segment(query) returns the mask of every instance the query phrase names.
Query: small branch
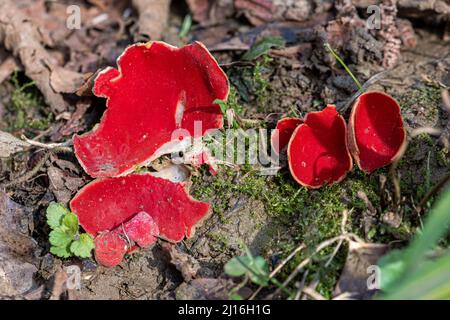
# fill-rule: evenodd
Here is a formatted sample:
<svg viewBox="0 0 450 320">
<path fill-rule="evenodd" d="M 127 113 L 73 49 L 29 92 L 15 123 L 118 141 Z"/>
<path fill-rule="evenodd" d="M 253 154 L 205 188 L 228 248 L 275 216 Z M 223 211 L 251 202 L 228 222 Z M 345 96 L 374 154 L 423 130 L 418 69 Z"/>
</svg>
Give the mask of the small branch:
<svg viewBox="0 0 450 320">
<path fill-rule="evenodd" d="M 420 214 L 423 209 L 427 203 L 434 195 L 438 193 L 443 186 L 449 181 L 450 181 L 450 172 L 448 172 L 432 189 L 428 192 L 420 202 L 416 208 L 417 212 Z"/>
<path fill-rule="evenodd" d="M 23 175 L 17 178 L 15 178 L 11 181 L 0 185 L 1 189 L 10 187 L 15 185 L 20 184 L 29 180 L 35 175 L 39 172 L 40 169 L 44 166 L 45 162 L 49 159 L 50 153 L 51 152 L 46 152 L 44 155 L 34 167 L 29 171 Z"/>
</svg>

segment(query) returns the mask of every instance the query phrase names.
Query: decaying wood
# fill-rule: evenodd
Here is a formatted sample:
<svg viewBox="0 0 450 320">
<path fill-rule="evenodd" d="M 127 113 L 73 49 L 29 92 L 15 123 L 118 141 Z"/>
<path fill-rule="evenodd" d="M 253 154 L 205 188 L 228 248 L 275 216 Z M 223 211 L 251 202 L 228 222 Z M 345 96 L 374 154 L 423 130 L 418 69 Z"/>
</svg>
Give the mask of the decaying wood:
<svg viewBox="0 0 450 320">
<path fill-rule="evenodd" d="M 136 9 L 139 15 L 139 19 L 137 23 L 138 27 L 138 33 L 136 33 L 135 38 L 136 41 L 156 40 L 160 40 L 163 32 L 167 25 L 168 21 L 169 11 L 171 0 L 155 0 L 151 1 L 145 0 L 133 0 L 133 5 Z"/>
<path fill-rule="evenodd" d="M 53 88 L 51 81 L 53 72 L 60 72 L 60 68 L 42 44 L 42 40 L 37 29 L 27 16 L 22 13 L 11 0 L 2 0 L 0 3 L 0 40 L 4 45 L 6 49 L 12 52 L 14 56 L 18 58 L 24 67 L 25 73 L 28 77 L 34 81 L 36 85 L 43 95 L 47 104 L 49 105 L 53 112 L 60 112 L 66 109 L 66 103 L 62 95 Z M 62 80 L 69 82 L 79 80 L 81 76 L 75 73 L 71 73 L 71 77 L 66 77 Z M 60 80 L 59 85 L 67 89 L 67 85 L 63 85 Z"/>
</svg>

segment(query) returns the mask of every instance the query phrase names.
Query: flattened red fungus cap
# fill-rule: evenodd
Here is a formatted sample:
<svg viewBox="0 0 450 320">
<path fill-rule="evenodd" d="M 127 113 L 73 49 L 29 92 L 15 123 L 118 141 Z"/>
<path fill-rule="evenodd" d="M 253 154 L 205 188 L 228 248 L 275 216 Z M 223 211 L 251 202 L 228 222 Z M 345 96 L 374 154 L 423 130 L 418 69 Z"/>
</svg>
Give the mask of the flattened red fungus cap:
<svg viewBox="0 0 450 320">
<path fill-rule="evenodd" d="M 338 113 L 335 106 L 330 105 L 321 111 L 308 113 L 303 123 L 296 128 L 292 136 L 288 146 L 288 159 L 290 171 L 295 180 L 300 184 L 308 188 L 319 188 L 326 184 L 332 184 L 341 181 L 352 167 L 352 160 L 347 145 L 347 140 L 346 125 L 344 120 Z"/>
<path fill-rule="evenodd" d="M 141 246 L 145 246 L 151 242 L 154 236 L 158 235 L 172 242 L 178 242 L 191 235 L 192 228 L 206 216 L 209 210 L 209 204 L 195 200 L 188 195 L 182 183 L 174 183 L 164 179 L 155 177 L 150 174 L 133 174 L 123 177 L 99 179 L 88 184 L 79 191 L 70 203 L 71 210 L 77 215 L 81 226 L 90 234 L 94 236 L 102 232 L 116 230 L 121 231 L 120 227 L 124 224 L 125 229 L 129 236 L 130 240 L 135 241 Z M 148 232 L 150 239 L 146 238 L 142 235 L 143 231 Z M 150 220 L 146 215 L 150 216 Z"/>
<path fill-rule="evenodd" d="M 151 42 L 146 44 L 138 44 L 128 47 L 118 59 L 118 69 L 108 68 L 99 73 L 94 84 L 94 95 L 107 98 L 107 108 L 99 124 L 92 131 L 80 136 L 74 136 L 74 147 L 77 158 L 87 173 L 93 177 L 113 177 L 130 173 L 136 165 L 144 164 L 157 158 L 163 154 L 173 152 L 181 142 L 171 135 L 177 129 L 186 129 L 192 137 L 203 135 L 207 129 L 221 128 L 223 124 L 223 116 L 219 106 L 212 102 L 217 99 L 226 100 L 229 92 L 228 78 L 205 47 L 199 41 L 181 48 L 176 48 L 161 42 Z M 193 131 L 196 124 L 201 127 L 198 132 Z"/>
<path fill-rule="evenodd" d="M 287 146 L 294 131 L 299 125 L 303 123 L 303 120 L 298 118 L 283 118 L 278 121 L 274 132 L 271 137 L 271 142 L 272 150 L 278 154 L 279 152 L 284 150 Z"/>
<path fill-rule="evenodd" d="M 112 267 L 118 265 L 122 260 L 127 251 L 127 244 L 126 240 L 115 232 L 106 232 L 97 236 L 94 241 L 95 243 L 95 257 L 97 261 L 101 264 L 106 267 Z"/>
<path fill-rule="evenodd" d="M 384 93 L 374 91 L 364 93 L 355 101 L 349 121 L 348 136 L 350 151 L 354 158 L 360 169 L 367 173 L 370 173 L 377 169 L 390 164 L 398 157 L 403 145 L 406 140 L 406 135 L 401 114 L 400 107 L 396 100 Z"/>
</svg>

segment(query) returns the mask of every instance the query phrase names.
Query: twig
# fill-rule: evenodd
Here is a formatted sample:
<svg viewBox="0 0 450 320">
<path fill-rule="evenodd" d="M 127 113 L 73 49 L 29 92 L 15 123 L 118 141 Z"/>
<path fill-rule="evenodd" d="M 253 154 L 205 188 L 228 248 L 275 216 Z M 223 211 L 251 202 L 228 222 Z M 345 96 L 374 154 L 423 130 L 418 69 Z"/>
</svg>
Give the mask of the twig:
<svg viewBox="0 0 450 320">
<path fill-rule="evenodd" d="M 432 189 L 428 192 L 420 202 L 416 208 L 416 212 L 420 214 L 423 209 L 423 208 L 430 199 L 432 197 L 449 181 L 450 181 L 450 170 Z"/>
<path fill-rule="evenodd" d="M 61 143 L 49 143 L 47 144 L 43 143 L 30 139 L 29 139 L 24 135 L 21 136 L 21 137 L 24 141 L 33 146 L 34 146 L 46 149 L 51 149 L 68 147 L 72 145 L 72 140 L 69 140 L 65 142 Z"/>
<path fill-rule="evenodd" d="M 251 61 L 234 61 L 227 63 L 222 63 L 218 65 L 223 68 L 227 67 L 238 66 L 255 66 L 255 63 Z"/>
<path fill-rule="evenodd" d="M 300 245 L 285 258 L 269 275 L 269 279 L 272 279 L 288 262 L 299 252 L 305 248 L 305 246 L 303 243 Z M 259 286 L 252 295 L 249 299 L 249 300 L 253 300 L 262 289 L 264 287 L 260 286 Z"/>
<path fill-rule="evenodd" d="M 294 299 L 295 300 L 300 300 L 300 298 L 302 294 L 303 290 L 305 286 L 306 280 L 309 273 L 309 272 L 310 271 L 306 270 L 303 275 L 302 280 L 299 285 L 297 293 Z"/>
<path fill-rule="evenodd" d="M 0 185 L 0 188 L 7 188 L 27 181 L 37 174 L 38 171 L 44 166 L 45 162 L 49 159 L 50 153 L 51 152 L 45 152 L 44 156 L 40 159 L 38 163 L 29 171 L 27 172 L 23 175 L 17 178 L 15 178 L 11 181 Z"/>
<path fill-rule="evenodd" d="M 303 293 L 304 293 L 312 298 L 316 300 L 326 300 L 325 298 L 316 291 L 311 288 L 307 287 L 303 289 Z"/>
<path fill-rule="evenodd" d="M 304 267 L 310 263 L 314 255 L 315 255 L 325 248 L 342 239 L 344 240 L 357 242 L 364 243 L 357 235 L 351 233 L 347 233 L 347 234 L 337 236 L 327 240 L 323 241 L 308 258 L 302 261 L 294 270 L 283 283 L 283 286 L 286 287 L 297 275 Z"/>
</svg>

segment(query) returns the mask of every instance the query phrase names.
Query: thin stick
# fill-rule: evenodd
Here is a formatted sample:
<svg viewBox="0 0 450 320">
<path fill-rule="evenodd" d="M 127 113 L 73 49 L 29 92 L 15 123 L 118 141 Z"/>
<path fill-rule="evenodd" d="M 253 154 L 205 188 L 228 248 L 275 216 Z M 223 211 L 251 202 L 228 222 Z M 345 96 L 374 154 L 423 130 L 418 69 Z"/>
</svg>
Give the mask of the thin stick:
<svg viewBox="0 0 450 320">
<path fill-rule="evenodd" d="M 49 143 L 47 144 L 43 143 L 33 140 L 29 139 L 24 135 L 22 135 L 22 139 L 29 144 L 33 146 L 34 146 L 46 149 L 52 149 L 64 147 L 69 147 L 72 143 L 72 141 L 71 140 L 61 143 Z"/>
<path fill-rule="evenodd" d="M 356 83 L 359 88 L 360 91 L 363 92 L 365 91 L 362 85 L 361 84 L 348 67 L 345 63 L 340 57 L 331 47 L 329 43 L 325 43 L 324 45 L 326 49 L 330 51 L 330 52 L 336 59 L 344 68 L 351 77 L 355 83 Z"/>
<path fill-rule="evenodd" d="M 6 183 L 0 185 L 0 188 L 7 188 L 27 181 L 37 174 L 38 171 L 44 166 L 45 162 L 49 159 L 50 153 L 51 152 L 46 152 L 42 158 L 39 161 L 32 169 L 21 176 L 17 178 L 14 178 L 13 180 Z"/>
<path fill-rule="evenodd" d="M 305 248 L 305 246 L 303 243 L 300 245 L 285 258 L 269 275 L 269 279 L 271 279 L 288 263 L 297 253 Z M 253 300 L 262 289 L 264 287 L 260 286 L 259 286 L 251 296 L 249 299 L 249 300 Z"/>
<path fill-rule="evenodd" d="M 315 300 L 326 300 L 325 298 L 316 291 L 311 288 L 307 287 L 303 289 L 303 293 L 304 293 L 309 296 Z"/>
<path fill-rule="evenodd" d="M 432 197 L 449 181 L 450 181 L 450 170 L 432 189 L 428 192 L 420 202 L 416 208 L 416 209 L 419 214 L 423 209 L 423 208 L 430 199 Z"/>
</svg>

